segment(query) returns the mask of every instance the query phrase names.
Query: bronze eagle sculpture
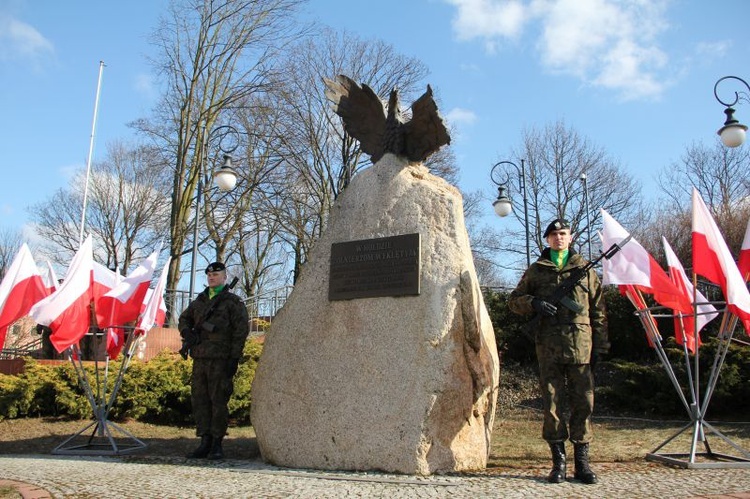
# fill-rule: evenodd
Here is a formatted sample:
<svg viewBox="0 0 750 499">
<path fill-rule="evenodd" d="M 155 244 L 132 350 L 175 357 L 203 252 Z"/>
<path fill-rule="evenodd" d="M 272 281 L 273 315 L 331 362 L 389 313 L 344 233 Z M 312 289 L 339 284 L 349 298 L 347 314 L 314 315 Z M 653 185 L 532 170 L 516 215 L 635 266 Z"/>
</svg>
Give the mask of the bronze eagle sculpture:
<svg viewBox="0 0 750 499">
<path fill-rule="evenodd" d="M 400 106 L 397 88 L 391 91 L 386 109 L 378 95 L 366 84 L 359 85 L 352 79 L 344 75 L 338 75 L 335 80 L 323 79 L 326 86 L 325 96 L 333 103 L 333 110 L 342 118 L 344 129 L 348 134 L 359 141 L 362 151 L 370 155 L 373 165 L 387 152 L 406 158 L 411 162 L 422 162 L 442 146 L 450 143 L 450 137 L 434 101 L 431 87 L 427 85 L 427 91 L 411 105 L 412 115 L 410 121 L 405 121 Z"/>
</svg>

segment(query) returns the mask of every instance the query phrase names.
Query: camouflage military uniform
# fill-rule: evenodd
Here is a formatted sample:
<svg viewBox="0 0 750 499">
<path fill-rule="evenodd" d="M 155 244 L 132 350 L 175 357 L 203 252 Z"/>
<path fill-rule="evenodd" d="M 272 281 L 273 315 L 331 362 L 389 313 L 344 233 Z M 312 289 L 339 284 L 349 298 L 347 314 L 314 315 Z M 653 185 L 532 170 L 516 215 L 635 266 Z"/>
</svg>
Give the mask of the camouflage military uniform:
<svg viewBox="0 0 750 499">
<path fill-rule="evenodd" d="M 543 438 L 550 443 L 563 442 L 569 438 L 573 443 L 588 443 L 591 439 L 590 417 L 593 411 L 594 395 L 590 362 L 592 351 L 605 354 L 609 349 L 605 310 L 601 284 L 595 272 L 593 268 L 569 296 L 582 307 L 582 311 L 577 313 L 558 303 L 556 316 L 542 318 L 533 332 L 540 372 L 540 384 L 544 408 Z M 509 307 L 516 314 L 527 315 L 535 313 L 531 302 L 535 297 L 545 299 L 551 295 L 555 287 L 567 277 L 573 269 L 584 266 L 587 261 L 571 249 L 567 264 L 560 270 L 550 258 L 550 249 L 546 248 L 539 259 L 529 267 L 510 296 Z M 570 433 L 563 417 L 561 402 L 566 396 L 570 409 Z"/>
<path fill-rule="evenodd" d="M 215 438 L 221 438 L 225 435 L 228 424 L 228 402 L 233 390 L 233 382 L 230 364 L 237 361 L 241 356 L 249 330 L 247 309 L 238 296 L 225 289 L 210 300 L 207 288 L 196 298 L 180 316 L 178 326 L 183 338 L 192 331 L 199 334 L 200 342 L 190 348 L 190 356 L 194 359 L 191 380 L 191 397 L 197 436 L 210 435 Z M 206 314 L 213 300 L 218 300 L 207 318 Z"/>
</svg>

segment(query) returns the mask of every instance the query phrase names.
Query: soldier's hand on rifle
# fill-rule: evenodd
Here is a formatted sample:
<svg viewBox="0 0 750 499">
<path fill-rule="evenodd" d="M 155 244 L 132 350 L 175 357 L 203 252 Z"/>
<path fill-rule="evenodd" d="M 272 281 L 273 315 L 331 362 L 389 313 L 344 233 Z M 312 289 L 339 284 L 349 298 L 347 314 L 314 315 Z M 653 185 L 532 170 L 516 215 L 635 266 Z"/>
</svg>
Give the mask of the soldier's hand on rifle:
<svg viewBox="0 0 750 499">
<path fill-rule="evenodd" d="M 551 317 L 555 315 L 557 311 L 557 307 L 553 304 L 539 298 L 533 298 L 531 303 L 534 310 L 540 315 L 545 316 Z"/>
</svg>

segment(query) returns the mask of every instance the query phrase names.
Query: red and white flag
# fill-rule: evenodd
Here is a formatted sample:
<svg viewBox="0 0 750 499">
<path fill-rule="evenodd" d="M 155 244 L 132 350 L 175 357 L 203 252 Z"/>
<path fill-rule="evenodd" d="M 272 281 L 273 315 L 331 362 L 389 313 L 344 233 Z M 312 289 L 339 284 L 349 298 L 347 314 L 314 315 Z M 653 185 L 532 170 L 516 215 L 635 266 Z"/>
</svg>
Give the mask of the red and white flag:
<svg viewBox="0 0 750 499">
<path fill-rule="evenodd" d="M 166 307 L 163 296 L 165 291 L 168 269 L 172 257 L 168 257 L 165 263 L 158 281 L 154 289 L 149 289 L 146 297 L 144 301 L 144 308 L 136 329 L 136 334 L 140 334 L 147 333 L 151 328 L 155 326 L 159 327 L 163 325 L 166 318 Z"/>
<path fill-rule="evenodd" d="M 43 276 L 44 284 L 48 291 L 48 295 L 53 293 L 57 289 L 58 285 L 58 280 L 55 272 L 49 260 L 47 260 L 47 272 Z"/>
<path fill-rule="evenodd" d="M 105 266 L 97 262 L 94 262 L 93 267 L 93 287 L 92 292 L 95 302 L 118 285 L 122 279 L 122 276 L 117 272 L 110 270 Z"/>
<path fill-rule="evenodd" d="M 661 305 L 686 314 L 692 313 L 691 301 L 675 286 L 665 272 L 656 261 L 638 242 L 635 238 L 631 238 L 620 250 L 610 258 L 603 260 L 603 284 L 626 285 L 632 285 L 643 293 L 652 294 L 655 301 Z M 621 244 L 630 234 L 610 215 L 602 208 L 603 228 L 601 234 L 602 244 L 605 249 L 614 244 Z"/>
<path fill-rule="evenodd" d="M 741 320 L 746 331 L 750 334 L 750 294 L 728 247 L 707 207 L 695 187 L 692 196 L 692 237 L 693 271 L 719 286 L 723 291 L 728 310 Z"/>
<path fill-rule="evenodd" d="M 27 244 L 23 243 L 0 284 L 0 350 L 4 344 L 8 327 L 21 318 L 27 315 L 33 305 L 49 295 L 42 278 L 37 268 Z"/>
<path fill-rule="evenodd" d="M 30 313 L 37 323 L 48 326 L 52 331 L 50 339 L 56 350 L 61 353 L 72 345 L 77 343 L 88 331 L 91 323 L 91 315 L 90 306 L 93 300 L 92 290 L 93 270 L 93 262 L 92 239 L 89 235 L 79 249 L 72 261 L 63 282 L 55 292 L 33 306 Z"/>
<path fill-rule="evenodd" d="M 690 352 L 695 353 L 695 344 L 696 334 L 709 322 L 719 315 L 716 308 L 710 304 L 704 295 L 698 290 L 694 288 L 681 263 L 666 239 L 662 237 L 663 244 L 666 256 L 670 279 L 683 293 L 692 302 L 695 294 L 695 316 L 691 315 L 674 318 L 675 340 L 680 344 L 684 343 Z M 697 336 L 698 346 L 702 344 L 699 336 Z"/>
<path fill-rule="evenodd" d="M 95 304 L 97 323 L 100 328 L 115 326 L 121 326 L 136 320 L 139 316 L 141 307 L 152 278 L 159 252 L 155 251 L 124 279 L 108 292 L 96 300 Z"/>
<path fill-rule="evenodd" d="M 658 329 L 658 326 L 652 314 L 647 310 L 648 306 L 645 302 L 641 293 L 634 285 L 628 284 L 618 286 L 620 293 L 628 298 L 637 310 L 641 311 L 638 316 L 644 328 L 649 347 L 656 348 L 656 342 L 660 342 L 662 337 Z"/>
<path fill-rule="evenodd" d="M 738 268 L 742 277 L 746 282 L 750 280 L 750 220 L 749 218 L 742 244 L 738 261 Z"/>
</svg>

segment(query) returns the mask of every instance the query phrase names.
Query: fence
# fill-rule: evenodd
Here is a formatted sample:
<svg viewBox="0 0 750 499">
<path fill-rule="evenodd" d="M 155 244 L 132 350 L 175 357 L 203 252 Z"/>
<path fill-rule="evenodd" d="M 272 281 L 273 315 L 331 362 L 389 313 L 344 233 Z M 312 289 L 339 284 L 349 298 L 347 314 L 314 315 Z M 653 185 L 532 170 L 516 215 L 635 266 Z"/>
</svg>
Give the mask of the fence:
<svg viewBox="0 0 750 499">
<path fill-rule="evenodd" d="M 244 301 L 251 321 L 252 330 L 257 332 L 263 330 L 263 323 L 270 324 L 277 313 L 285 303 L 293 287 L 291 286 L 284 286 L 273 290 L 250 297 Z M 168 309 L 171 313 L 167 320 L 169 326 L 176 327 L 179 316 L 187 307 L 190 302 L 189 292 L 180 290 L 167 290 L 165 297 L 165 301 Z"/>
</svg>

